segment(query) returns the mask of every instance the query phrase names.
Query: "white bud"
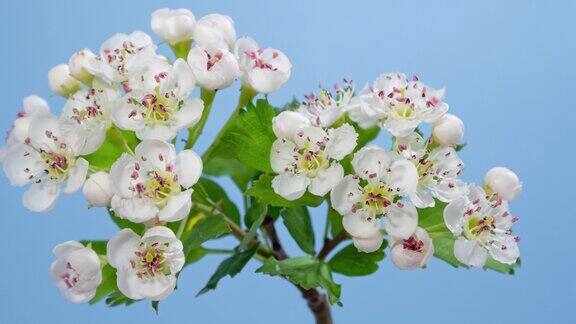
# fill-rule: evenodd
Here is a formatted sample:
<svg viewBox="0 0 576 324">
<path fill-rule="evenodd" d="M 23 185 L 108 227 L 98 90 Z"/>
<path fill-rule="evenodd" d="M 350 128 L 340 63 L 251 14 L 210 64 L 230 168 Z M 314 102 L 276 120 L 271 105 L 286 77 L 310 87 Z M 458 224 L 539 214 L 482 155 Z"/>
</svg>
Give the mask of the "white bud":
<svg viewBox="0 0 576 324">
<path fill-rule="evenodd" d="M 91 84 L 93 76 L 89 71 L 93 70 L 96 63 L 96 56 L 91 50 L 86 48 L 79 51 L 75 53 L 71 56 L 69 60 L 68 65 L 70 71 L 70 75 L 78 80 L 87 84 Z"/>
<path fill-rule="evenodd" d="M 522 189 L 522 184 L 519 179 L 517 175 L 512 171 L 507 168 L 503 167 L 494 167 L 486 173 L 484 180 L 485 184 L 488 188 L 488 190 L 497 193 L 501 198 L 505 200 L 510 201 L 517 197 L 521 193 Z"/>
<path fill-rule="evenodd" d="M 88 178 L 84 184 L 82 191 L 84 196 L 91 206 L 101 207 L 109 206 L 113 193 L 111 188 L 110 179 L 110 175 L 105 172 L 98 172 L 93 174 Z"/>
<path fill-rule="evenodd" d="M 186 9 L 180 9 L 172 10 L 167 8 L 163 8 L 152 13 L 151 20 L 151 28 L 158 36 L 168 43 L 173 44 L 184 41 L 191 40 L 193 36 L 196 21 L 192 12 Z"/>
<path fill-rule="evenodd" d="M 233 47 L 236 40 L 236 33 L 233 20 L 229 16 L 218 14 L 210 14 L 201 18 L 196 24 L 194 31 L 194 41 L 201 46 L 207 46 L 212 43 L 217 42 L 222 42 L 231 48 Z"/>
<path fill-rule="evenodd" d="M 433 132 L 434 140 L 440 144 L 444 146 L 449 146 L 454 145 L 459 143 L 463 137 L 464 133 L 464 125 L 461 119 L 451 114 L 444 114 L 439 120 L 435 122 L 433 128 Z"/>
<path fill-rule="evenodd" d="M 69 66 L 66 64 L 61 64 L 54 67 L 49 71 L 48 76 L 49 86 L 52 91 L 56 94 L 62 96 L 67 97 L 80 89 L 80 83 L 78 80 L 71 76 Z"/>
</svg>

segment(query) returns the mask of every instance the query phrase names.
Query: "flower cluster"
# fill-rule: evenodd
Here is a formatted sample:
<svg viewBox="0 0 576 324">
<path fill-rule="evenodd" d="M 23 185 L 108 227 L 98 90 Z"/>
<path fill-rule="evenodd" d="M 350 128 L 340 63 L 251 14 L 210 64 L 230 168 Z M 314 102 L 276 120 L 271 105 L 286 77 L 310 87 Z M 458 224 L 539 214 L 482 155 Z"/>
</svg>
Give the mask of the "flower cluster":
<svg viewBox="0 0 576 324">
<path fill-rule="evenodd" d="M 71 194 L 81 189 L 89 207 L 105 207 L 121 229 L 105 244 L 66 242 L 55 246 L 50 276 L 65 298 L 77 304 L 100 298 L 99 285 L 132 300 L 148 299 L 156 303 L 174 292 L 180 270 L 192 261 L 186 259 L 192 250 L 209 251 L 199 244 L 222 236 L 228 228 L 242 243 L 231 251 L 239 259 L 231 259 L 239 268 L 246 256 L 287 261 L 279 242 L 261 242 L 256 227 L 263 226 L 270 241 L 277 240 L 272 215 L 264 214 L 243 229 L 241 223 L 225 215 L 218 200 L 227 195 L 202 185 L 201 175 L 229 175 L 250 198 L 245 200 L 248 220 L 261 205 L 274 216 L 292 217 L 285 207 L 319 206 L 324 200 L 329 206 L 324 249 L 296 272 L 313 268 L 314 274 L 279 273 L 286 279 L 296 281 L 301 277 L 330 291 L 330 263 L 322 261 L 339 242 L 335 237 L 351 238 L 357 253 L 371 253 L 381 250 L 386 237 L 393 263 L 400 269 L 423 268 L 439 248 L 435 238 L 451 238 L 455 260 L 466 266 L 483 267 L 490 260 L 511 266 L 519 260 L 518 236 L 513 235 L 512 226 L 517 220 L 509 211 L 509 204 L 523 189 L 517 174 L 501 166 L 488 171 L 482 187 L 459 179 L 465 165 L 459 156 L 465 127 L 461 119 L 448 113 L 444 89 L 436 89 L 401 73 L 383 74 L 357 94 L 350 79 L 330 90 L 322 87 L 284 110 L 275 109 L 265 100 L 251 101 L 258 94 L 266 95 L 281 88 L 290 78 L 292 66 L 287 56 L 278 49 L 261 47 L 250 37 L 237 38 L 233 20 L 222 14 L 210 14 L 198 19 L 187 9 L 159 9 L 151 15 L 151 29 L 173 50 L 174 60 L 158 54 L 154 41 L 144 31 L 114 35 L 104 42 L 97 53 L 85 48 L 72 55 L 67 64 L 57 65 L 48 72 L 48 84 L 52 92 L 64 98 L 61 114 L 56 117 L 45 100 L 35 95 L 26 97 L 0 152 L 0 163 L 12 186 L 29 186 L 22 196 L 23 206 L 34 212 L 49 212 L 56 204 L 61 192 Z M 239 105 L 203 157 L 191 150 L 206 123 L 216 91 L 229 87 L 241 78 Z M 392 145 L 388 149 L 371 143 L 382 129 L 391 133 Z M 236 274 L 240 269 L 226 270 L 224 266 L 213 278 Z M 311 226 L 310 221 L 284 221 L 287 226 Z M 304 236 L 313 230 L 289 228 L 289 232 Z M 432 125 L 429 136 L 424 135 L 420 126 L 423 122 Z M 185 146 L 178 142 L 183 130 L 189 130 Z M 313 246 L 303 250 L 311 255 Z M 422 223 L 423 212 L 429 218 Z M 327 237 L 331 226 L 332 241 Z"/>
<path fill-rule="evenodd" d="M 52 266 L 53 280 L 68 300 L 75 302 L 87 302 L 93 297 L 101 279 L 101 266 L 106 263 L 117 269 L 117 287 L 128 298 L 159 300 L 169 295 L 175 287 L 177 274 L 184 265 L 183 246 L 178 237 L 164 224 L 182 220 L 188 216 L 192 207 L 192 188 L 201 177 L 203 166 L 202 159 L 188 147 L 178 152 L 175 143 L 181 130 L 194 129 L 210 102 L 193 96 L 196 88 L 212 92 L 228 87 L 238 78 L 242 78 L 242 87 L 254 92 L 267 94 L 280 88 L 290 77 L 291 63 L 285 54 L 274 48 L 260 48 L 254 40 L 246 37 L 237 40 L 234 23 L 227 15 L 211 14 L 198 20 L 186 9 L 160 9 L 151 14 L 151 29 L 172 48 L 177 57 L 174 61 L 156 53 L 157 47 L 150 36 L 140 30 L 129 34 L 118 33 L 103 42 L 97 55 L 89 49 L 82 49 L 71 56 L 67 64 L 59 64 L 48 72 L 49 86 L 53 93 L 66 98 L 60 116 L 54 116 L 45 100 L 37 96 L 27 97 L 7 137 L 6 145 L 0 149 L 0 159 L 5 173 L 13 186 L 31 185 L 23 196 L 23 205 L 31 211 L 46 212 L 54 207 L 61 192 L 72 193 L 81 189 L 90 207 L 106 207 L 118 217 L 136 223 L 144 223 L 147 229 L 142 237 L 128 229 L 122 230 L 108 243 L 106 261 L 102 265 L 97 253 L 77 242 L 67 242 L 55 247 L 54 253 L 58 259 Z M 105 155 L 105 168 L 92 158 L 102 151 L 108 152 L 111 144 L 122 154 L 114 157 Z M 342 157 L 341 153 L 334 151 L 332 158 Z"/>
<path fill-rule="evenodd" d="M 402 73 L 388 73 L 380 76 L 369 86 L 358 94 L 354 93 L 353 82 L 345 80 L 345 87 L 334 86 L 334 94 L 322 87 L 319 93 L 305 95 L 305 100 L 293 111 L 285 111 L 274 119 L 274 131 L 278 138 L 272 148 L 270 157 L 273 170 L 278 173 L 272 184 L 274 191 L 285 199 L 292 200 L 300 198 L 306 190 L 321 197 L 330 191 L 330 206 L 342 216 L 342 226 L 360 251 L 369 253 L 380 249 L 385 234 L 390 236 L 391 254 L 394 264 L 403 270 L 425 266 L 434 252 L 433 241 L 426 229 L 419 227 L 418 209 L 434 207 L 437 201 L 448 204 L 444 212 L 446 228 L 457 237 L 454 254 L 462 264 L 483 267 L 489 254 L 497 261 L 507 264 L 514 264 L 519 256 L 516 237 L 511 235 L 511 226 L 515 218 L 510 215 L 506 201 L 516 197 L 522 186 L 513 171 L 499 167 L 487 172 L 485 190 L 458 179 L 465 165 L 456 152 L 464 134 L 464 124 L 458 117 L 447 113 L 448 106 L 443 100 L 446 91 L 431 88 L 415 77 L 410 80 Z M 389 151 L 376 145 L 356 148 L 357 132 L 374 127 L 380 127 L 390 132 L 393 137 L 393 147 Z M 425 140 L 418 127 L 423 122 L 432 123 L 432 134 Z M 339 161 L 352 153 L 351 166 L 345 173 Z M 334 145 L 340 154 L 334 155 Z M 379 228 L 381 220 L 385 227 Z"/>
</svg>

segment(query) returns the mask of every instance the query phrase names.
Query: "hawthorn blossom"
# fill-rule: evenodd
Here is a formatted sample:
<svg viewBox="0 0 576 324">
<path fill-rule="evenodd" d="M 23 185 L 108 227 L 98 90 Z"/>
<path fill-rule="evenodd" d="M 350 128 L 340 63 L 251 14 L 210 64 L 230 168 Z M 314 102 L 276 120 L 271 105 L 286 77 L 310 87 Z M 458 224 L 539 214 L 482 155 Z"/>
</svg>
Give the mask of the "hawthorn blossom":
<svg viewBox="0 0 576 324">
<path fill-rule="evenodd" d="M 66 64 L 59 64 L 51 69 L 48 74 L 48 78 L 49 86 L 52 92 L 63 97 L 67 97 L 80 89 L 80 83 L 78 80 L 71 76 L 69 66 Z"/>
<path fill-rule="evenodd" d="M 331 190 L 343 177 L 344 171 L 339 161 L 352 152 L 356 145 L 357 135 L 353 127 L 348 124 L 326 130 L 319 127 L 311 126 L 309 121 L 304 116 L 292 111 L 286 111 L 273 118 L 273 129 L 278 139 L 273 143 L 270 155 L 271 165 L 274 172 L 279 174 L 272 180 L 272 188 L 279 195 L 288 200 L 294 200 L 300 198 L 307 190 L 314 195 L 323 196 Z"/>
<path fill-rule="evenodd" d="M 345 79 L 343 88 L 338 85 L 334 85 L 334 94 L 327 90 L 321 87 L 318 94 L 312 93 L 305 95 L 305 101 L 296 110 L 307 117 L 313 125 L 323 127 L 330 127 L 343 116 L 343 115 L 351 106 L 351 101 L 354 91 L 353 82 Z"/>
<path fill-rule="evenodd" d="M 509 169 L 504 167 L 494 167 L 487 172 L 484 179 L 485 188 L 488 193 L 492 193 L 502 199 L 510 201 L 516 198 L 522 192 L 522 184 L 517 175 Z"/>
<path fill-rule="evenodd" d="M 23 205 L 31 211 L 42 212 L 50 210 L 54 205 L 61 192 L 68 193 L 73 193 L 82 187 L 88 170 L 88 162 L 78 156 L 80 149 L 78 138 L 75 134 L 64 135 L 61 121 L 51 114 L 38 114 L 32 118 L 29 125 L 28 136 L 23 143 L 16 143 L 7 153 L 3 162 L 3 168 L 12 185 L 20 187 L 31 183 L 30 187 L 23 195 Z"/>
<path fill-rule="evenodd" d="M 23 143 L 28 138 L 30 123 L 35 116 L 50 113 L 50 109 L 48 103 L 42 98 L 36 95 L 31 95 L 23 99 L 23 109 L 17 113 L 17 117 L 13 123 L 12 128 L 8 131 L 6 140 L 8 145 L 16 143 Z"/>
<path fill-rule="evenodd" d="M 379 250 L 382 245 L 383 241 L 383 236 L 379 229 L 373 232 L 372 236 L 366 238 L 358 237 L 352 237 L 353 245 L 360 251 L 366 253 L 371 253 Z M 365 224 L 365 226 L 370 226 L 369 224 Z"/>
<path fill-rule="evenodd" d="M 146 222 L 156 218 L 160 221 L 171 222 L 181 220 L 187 216 L 192 206 L 191 197 L 192 191 L 191 187 L 197 182 L 202 172 L 202 160 L 197 154 L 190 150 L 184 150 L 177 154 L 174 145 L 158 140 L 144 140 L 135 149 L 135 156 L 131 156 L 125 153 L 112 165 L 110 172 L 112 190 L 114 194 L 111 201 L 111 208 L 120 217 L 138 223 Z"/>
<path fill-rule="evenodd" d="M 236 39 L 236 33 L 233 20 L 229 16 L 218 14 L 208 14 L 197 21 L 194 31 L 194 40 L 200 47 L 205 47 L 214 42 L 224 43 L 227 47 L 232 48 Z"/>
<path fill-rule="evenodd" d="M 177 279 L 176 275 L 182 268 L 185 262 L 182 243 L 169 228 L 162 226 L 156 226 L 147 230 L 141 238 L 130 229 L 124 229 L 117 233 L 107 244 L 107 258 L 110 265 L 117 269 L 117 287 L 126 297 L 136 300 L 146 298 L 156 302 L 169 296 L 175 288 Z"/>
<path fill-rule="evenodd" d="M 394 264 L 400 269 L 415 269 L 426 265 L 434 253 L 434 246 L 432 240 L 424 228 L 418 227 L 414 233 L 409 238 L 405 239 L 392 237 L 390 241 L 391 258 Z"/>
<path fill-rule="evenodd" d="M 86 48 L 79 51 L 73 54 L 69 59 L 68 64 L 71 76 L 84 83 L 88 85 L 91 85 L 94 78 L 94 74 L 90 72 L 97 68 L 98 60 L 95 54 L 91 50 Z"/>
<path fill-rule="evenodd" d="M 479 186 L 469 185 L 468 194 L 459 197 L 447 205 L 444 211 L 444 220 L 448 228 L 457 238 L 454 247 L 455 257 L 464 264 L 475 267 L 482 267 L 485 263 L 489 254 L 496 261 L 506 264 L 514 264 L 520 255 L 518 245 L 519 237 L 512 235 L 511 227 L 518 219 L 510 214 L 507 203 L 502 201 L 496 202 L 489 201 L 485 192 Z"/>
<path fill-rule="evenodd" d="M 240 73 L 238 63 L 235 57 L 223 43 L 214 42 L 204 46 L 196 46 L 190 50 L 187 59 L 195 79 L 199 86 L 204 89 L 217 90 L 230 86 Z"/>
<path fill-rule="evenodd" d="M 464 125 L 462 121 L 457 116 L 447 113 L 439 119 L 434 123 L 432 132 L 434 141 L 438 143 L 443 146 L 450 146 L 455 145 L 459 143 L 463 137 L 464 133 Z"/>
<path fill-rule="evenodd" d="M 377 125 L 385 128 L 395 136 L 408 136 L 422 122 L 432 123 L 442 116 L 448 109 L 448 105 L 443 102 L 445 89 L 435 90 L 422 83 L 416 78 L 410 81 L 402 73 L 391 73 L 381 75 L 372 84 L 370 88 L 366 90 L 354 100 L 356 107 L 350 114 L 351 119 L 357 122 L 365 128 Z"/>
<path fill-rule="evenodd" d="M 95 296 L 97 288 L 102 281 L 101 264 L 98 256 L 91 248 L 85 247 L 80 243 L 75 241 L 68 241 L 57 245 L 53 250 L 53 254 L 58 258 L 51 265 L 51 279 L 54 285 L 57 286 L 64 297 L 71 302 L 76 303 L 84 303 L 89 301 Z"/>
<path fill-rule="evenodd" d="M 287 56 L 282 52 L 273 48 L 260 48 L 256 42 L 250 38 L 246 37 L 238 40 L 235 46 L 234 51 L 239 64 L 242 75 L 243 84 L 259 93 L 267 94 L 277 90 L 288 80 L 291 74 L 291 64 Z"/>
<path fill-rule="evenodd" d="M 120 95 L 118 90 L 96 79 L 91 87 L 79 91 L 69 97 L 63 109 L 62 115 L 63 123 L 62 123 L 65 137 L 70 132 L 74 133 L 78 137 L 81 144 L 80 154 L 85 155 L 95 152 L 104 142 L 106 138 L 106 132 L 111 127 L 112 123 L 110 116 L 110 112 L 116 109 L 115 104 Z"/>
<path fill-rule="evenodd" d="M 115 82 L 123 84 L 126 89 L 130 88 L 125 83 L 132 73 L 136 73 L 145 68 L 147 59 L 156 56 L 156 47 L 149 35 L 140 31 L 136 31 L 128 35 L 120 33 L 115 34 L 104 42 L 101 46 L 97 64 L 86 67 L 90 73 L 98 76 L 109 83 Z"/>
<path fill-rule="evenodd" d="M 90 207 L 102 207 L 109 206 L 114 193 L 112 192 L 110 176 L 107 172 L 96 172 L 88 177 L 88 179 L 86 180 L 82 189 L 82 193 L 88 202 Z"/>
<path fill-rule="evenodd" d="M 155 34 L 156 34 L 163 40 L 171 44 L 175 44 L 180 42 L 191 41 L 193 35 L 196 22 L 195 18 L 192 12 L 184 8 L 172 10 L 173 9 L 164 8 L 163 9 L 159 9 L 153 12 L 151 18 L 151 27 Z"/>
<path fill-rule="evenodd" d="M 418 181 L 418 174 L 415 166 L 409 161 L 379 147 L 373 146 L 367 146 L 355 153 L 352 162 L 354 174 L 345 176 L 332 190 L 330 197 L 333 208 L 343 216 L 343 227 L 352 237 L 364 239 L 373 238 L 380 229 L 380 219 L 383 218 L 385 231 L 390 235 L 401 238 L 407 238 L 415 231 L 418 221 L 418 212 L 412 203 L 401 198 L 411 195 L 416 189 Z"/>
<path fill-rule="evenodd" d="M 456 151 L 451 147 L 437 147 L 428 152 L 427 143 L 418 133 L 413 133 L 405 137 L 396 138 L 394 147 L 398 153 L 411 161 L 417 168 L 419 177 L 417 189 L 410 196 L 411 200 L 417 208 L 433 207 L 436 204 L 434 198 L 444 202 L 449 202 L 461 195 L 466 189 L 466 184 L 457 178 L 460 174 L 464 166 Z"/>
<path fill-rule="evenodd" d="M 140 73 L 135 74 L 129 81 L 131 89 L 118 103 L 112 113 L 113 122 L 121 129 L 134 131 L 139 139 L 157 139 L 167 141 L 174 139 L 180 130 L 194 125 L 201 117 L 204 106 L 202 100 L 198 98 L 190 99 L 190 95 L 194 89 L 195 85 L 191 70 L 184 60 L 178 58 L 173 65 L 162 59 L 156 57 L 150 59 L 147 63 L 147 67 Z"/>
</svg>

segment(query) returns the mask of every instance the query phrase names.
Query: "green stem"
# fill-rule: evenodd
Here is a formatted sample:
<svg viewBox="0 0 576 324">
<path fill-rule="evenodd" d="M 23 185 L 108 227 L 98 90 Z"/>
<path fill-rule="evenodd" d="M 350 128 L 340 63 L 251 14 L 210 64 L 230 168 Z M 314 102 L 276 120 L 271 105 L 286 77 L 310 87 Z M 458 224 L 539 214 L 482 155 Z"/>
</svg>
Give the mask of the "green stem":
<svg viewBox="0 0 576 324">
<path fill-rule="evenodd" d="M 445 224 L 443 223 L 439 223 L 441 224 L 436 224 L 425 228 L 427 232 L 433 232 L 437 230 L 438 229 L 442 229 L 442 230 L 446 229 Z"/>
<path fill-rule="evenodd" d="M 204 107 L 201 118 L 197 124 L 189 128 L 189 133 L 188 138 L 185 145 L 185 149 L 191 149 L 202 133 L 210 113 L 216 92 L 213 90 L 201 89 L 201 98 L 204 103 Z"/>
<path fill-rule="evenodd" d="M 189 215 L 188 215 L 180 222 L 176 235 L 179 240 L 182 236 L 185 230 L 189 217 Z"/>
<path fill-rule="evenodd" d="M 226 249 L 219 249 L 203 248 L 206 253 L 211 254 L 232 254 L 236 252 L 234 250 Z"/>
<path fill-rule="evenodd" d="M 253 90 L 246 87 L 242 87 L 240 96 L 237 105 L 235 109 L 216 137 L 214 141 L 202 156 L 204 162 L 209 161 L 214 153 L 214 151 L 219 145 L 221 140 L 230 128 L 235 124 L 238 113 L 243 108 L 249 103 L 251 99 L 255 97 L 257 93 Z"/>
<path fill-rule="evenodd" d="M 172 48 L 174 55 L 178 58 L 186 60 L 191 47 L 192 41 L 193 40 L 189 40 L 185 41 L 182 41 L 174 44 L 170 44 L 171 49 Z"/>
<path fill-rule="evenodd" d="M 116 133 L 116 138 L 120 141 L 119 145 L 120 144 L 125 152 L 128 153 L 133 156 L 135 155 L 134 151 L 131 148 L 125 138 L 124 135 L 120 129 L 114 126 L 113 125 L 111 129 Z"/>
</svg>

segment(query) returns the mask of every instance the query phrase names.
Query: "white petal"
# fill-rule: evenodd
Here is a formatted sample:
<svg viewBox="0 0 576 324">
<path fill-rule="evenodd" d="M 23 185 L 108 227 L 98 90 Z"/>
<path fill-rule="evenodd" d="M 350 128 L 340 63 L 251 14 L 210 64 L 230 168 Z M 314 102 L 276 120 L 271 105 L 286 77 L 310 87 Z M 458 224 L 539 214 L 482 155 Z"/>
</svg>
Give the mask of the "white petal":
<svg viewBox="0 0 576 324">
<path fill-rule="evenodd" d="M 185 102 L 184 106 L 174 115 L 175 120 L 177 128 L 188 128 L 193 126 L 200 120 L 204 108 L 204 104 L 202 100 L 198 98 L 194 98 Z"/>
<path fill-rule="evenodd" d="M 407 239 L 416 230 L 418 222 L 418 212 L 412 203 L 405 201 L 392 204 L 388 207 L 388 213 L 384 219 L 385 229 L 389 235 L 399 238 Z"/>
<path fill-rule="evenodd" d="M 81 188 L 84 183 L 88 171 L 89 163 L 85 159 L 81 158 L 77 158 L 74 166 L 69 172 L 67 181 L 65 186 L 63 190 L 64 193 L 69 194 L 74 192 Z"/>
<path fill-rule="evenodd" d="M 129 189 L 134 186 L 133 182 L 134 182 L 131 176 L 135 169 L 136 162 L 134 158 L 130 155 L 124 152 L 112 165 L 110 171 L 110 176 L 112 189 L 115 194 L 120 196 L 124 198 L 132 197 L 136 195 L 135 191 Z"/>
<path fill-rule="evenodd" d="M 33 180 L 31 177 L 37 176 L 44 172 L 44 164 L 39 153 L 38 153 L 29 146 L 18 143 L 7 148 L 5 157 L 2 165 L 4 172 L 13 186 L 23 186 Z"/>
<path fill-rule="evenodd" d="M 55 183 L 49 182 L 44 182 L 42 183 L 36 183 L 32 184 L 28 190 L 23 194 L 23 205 L 28 209 L 35 212 L 46 212 L 50 210 L 54 207 L 61 190 L 59 185 Z"/>
<path fill-rule="evenodd" d="M 491 256 L 497 261 L 506 264 L 514 264 L 520 256 L 520 252 L 515 238 L 509 235 L 505 235 L 497 238 L 490 246 L 489 251 Z"/>
<path fill-rule="evenodd" d="M 178 59 L 174 62 L 173 69 L 176 74 L 178 82 L 178 93 L 176 93 L 176 97 L 187 97 L 194 90 L 195 84 L 194 76 L 190 67 L 186 61 L 182 59 Z"/>
<path fill-rule="evenodd" d="M 60 258 L 65 256 L 74 251 L 85 248 L 84 247 L 81 243 L 80 243 L 76 241 L 67 241 L 56 245 L 53 249 L 53 253 L 56 257 Z"/>
<path fill-rule="evenodd" d="M 288 171 L 286 170 L 293 170 L 293 166 L 296 161 L 295 154 L 297 150 L 297 146 L 293 142 L 280 138 L 273 143 L 270 154 L 270 159 L 272 170 L 277 173 L 283 173 Z"/>
<path fill-rule="evenodd" d="M 140 243 L 140 237 L 130 229 L 126 228 L 121 230 L 107 242 L 107 260 L 111 266 L 120 270 L 124 267 L 130 267 L 130 259 L 132 258 Z"/>
<path fill-rule="evenodd" d="M 143 236 L 141 240 L 152 240 L 152 241 L 161 239 L 167 242 L 171 242 L 175 240 L 178 240 L 176 236 L 173 231 L 169 228 L 165 226 L 154 226 L 146 231 Z"/>
<path fill-rule="evenodd" d="M 465 221 L 464 214 L 468 207 L 468 201 L 465 196 L 461 196 L 448 204 L 445 208 L 443 214 L 444 221 L 448 229 L 455 235 L 460 235 L 463 226 Z"/>
<path fill-rule="evenodd" d="M 299 174 L 280 174 L 273 179 L 272 183 L 272 187 L 275 192 L 279 195 L 288 200 L 295 200 L 303 196 L 310 182 L 310 181 L 306 176 Z"/>
<path fill-rule="evenodd" d="M 176 279 L 175 275 L 168 275 L 166 276 L 156 276 L 153 280 L 141 281 L 137 288 L 139 293 L 143 296 L 153 301 L 157 301 L 162 300 L 169 296 L 175 288 L 176 284 Z"/>
<path fill-rule="evenodd" d="M 376 251 L 379 250 L 383 242 L 383 235 L 379 232 L 377 232 L 373 237 L 367 238 L 360 238 L 354 237 L 352 238 L 354 246 L 360 251 L 366 253 L 371 253 Z"/>
<path fill-rule="evenodd" d="M 380 221 L 372 215 L 368 215 L 364 213 L 360 210 L 355 213 L 348 214 L 343 216 L 342 224 L 347 233 L 356 238 L 364 238 L 366 239 L 374 237 L 380 230 Z"/>
<path fill-rule="evenodd" d="M 456 259 L 466 265 L 474 267 L 483 267 L 487 259 L 488 253 L 486 249 L 479 245 L 476 241 L 468 240 L 460 236 L 455 242 L 454 247 L 454 254 Z"/>
<path fill-rule="evenodd" d="M 24 109 L 27 114 L 49 113 L 49 106 L 47 102 L 42 98 L 36 95 L 33 95 L 26 97 L 23 99 L 23 103 Z"/>
<path fill-rule="evenodd" d="M 522 184 L 517 176 L 514 172 L 507 168 L 503 167 L 495 167 L 488 171 L 485 176 L 485 183 L 488 187 L 499 195 L 502 199 L 510 201 L 517 197 L 521 193 L 522 189 Z"/>
<path fill-rule="evenodd" d="M 136 130 L 136 134 L 139 139 L 144 140 L 151 140 L 170 141 L 176 137 L 178 131 L 175 127 L 163 125 L 156 125 L 152 126 L 147 126 Z"/>
<path fill-rule="evenodd" d="M 378 180 L 385 175 L 388 168 L 392 160 L 391 154 L 382 148 L 375 146 L 366 146 L 355 153 L 352 161 L 352 165 L 357 175 L 366 180 L 373 181 Z"/>
<path fill-rule="evenodd" d="M 159 221 L 173 222 L 181 220 L 185 218 L 188 214 L 192 206 L 191 195 L 193 190 L 189 189 L 180 193 L 169 198 L 165 207 L 160 210 L 158 214 Z"/>
<path fill-rule="evenodd" d="M 167 165 L 173 165 L 176 158 L 176 152 L 174 146 L 161 140 L 151 139 L 149 140 L 145 140 L 138 145 L 135 149 L 136 160 L 143 164 L 144 169 L 150 169 L 165 170 Z"/>
<path fill-rule="evenodd" d="M 139 292 L 141 284 L 142 285 L 141 281 L 132 270 L 127 267 L 117 270 L 117 285 L 120 292 L 130 299 L 137 300 L 145 298 L 145 296 Z"/>
<path fill-rule="evenodd" d="M 395 190 L 395 192 L 401 195 L 409 195 L 415 192 L 418 185 L 419 177 L 418 172 L 414 164 L 410 161 L 404 159 L 400 159 L 393 162 L 390 167 L 391 171 L 389 175 L 389 185 L 391 189 Z"/>
<path fill-rule="evenodd" d="M 102 207 L 109 206 L 113 195 L 111 184 L 110 175 L 105 172 L 96 172 L 89 177 L 85 182 L 82 191 L 83 195 L 91 206 Z"/>
<path fill-rule="evenodd" d="M 129 220 L 136 223 L 142 223 L 152 219 L 158 214 L 159 210 L 157 206 L 153 202 L 146 198 L 133 198 L 125 199 L 118 196 L 114 196 L 111 201 L 111 209 L 116 212 L 119 217 Z"/>
<path fill-rule="evenodd" d="M 115 101 L 114 107 L 111 111 L 111 117 L 115 125 L 121 129 L 134 131 L 140 129 L 144 126 L 144 121 L 140 113 L 139 109 L 129 102 L 129 99 L 125 98 L 121 98 Z"/>
<path fill-rule="evenodd" d="M 410 199 L 416 207 L 421 208 L 423 208 L 434 207 L 435 203 L 435 201 L 432 195 L 429 191 L 424 188 L 420 187 L 418 187 L 416 191 L 413 193 L 409 195 Z"/>
<path fill-rule="evenodd" d="M 330 157 L 339 160 L 343 159 L 344 157 L 352 152 L 356 146 L 357 142 L 358 135 L 352 126 L 345 124 L 335 129 L 328 129 L 328 136 L 330 139 L 326 147 L 326 151 Z"/>
<path fill-rule="evenodd" d="M 344 173 L 343 167 L 338 163 L 334 162 L 330 167 L 324 170 L 319 170 L 314 178 L 312 179 L 308 189 L 312 194 L 319 196 L 323 196 L 327 194 L 333 188 L 343 179 Z"/>
<path fill-rule="evenodd" d="M 278 138 L 291 139 L 295 138 L 297 133 L 306 127 L 311 126 L 309 120 L 304 116 L 296 112 L 292 111 L 285 111 L 280 113 L 280 114 L 273 118 L 272 122 L 273 130 Z"/>
<path fill-rule="evenodd" d="M 177 156 L 175 163 L 175 171 L 178 176 L 178 181 L 184 188 L 188 188 L 196 184 L 202 173 L 203 167 L 203 163 L 201 157 L 197 155 L 194 151 L 190 150 L 182 150 Z"/>
<path fill-rule="evenodd" d="M 330 200 L 333 208 L 337 211 L 342 215 L 345 215 L 351 212 L 353 205 L 359 201 L 362 194 L 358 187 L 359 180 L 350 175 L 348 175 L 341 180 L 332 190 L 330 196 Z"/>
<path fill-rule="evenodd" d="M 57 151 L 62 140 L 63 140 L 58 119 L 54 116 L 49 114 L 42 114 L 34 117 L 31 121 L 29 131 L 29 136 L 33 145 L 37 148 L 46 150 L 47 151 Z"/>
</svg>

